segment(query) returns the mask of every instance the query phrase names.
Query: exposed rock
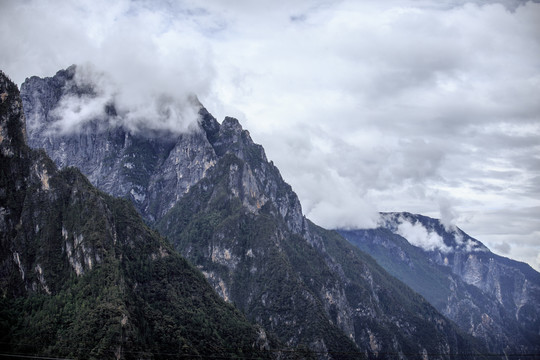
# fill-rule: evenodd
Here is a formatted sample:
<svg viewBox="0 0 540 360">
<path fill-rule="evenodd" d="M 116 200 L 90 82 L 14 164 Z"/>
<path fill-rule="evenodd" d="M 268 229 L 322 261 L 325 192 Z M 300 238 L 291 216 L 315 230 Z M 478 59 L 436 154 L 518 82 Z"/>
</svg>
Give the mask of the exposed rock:
<svg viewBox="0 0 540 360">
<path fill-rule="evenodd" d="M 268 180 L 280 175 L 276 168 L 267 161 L 262 146 L 253 143 L 249 135 L 234 118 L 226 118 L 221 125 L 201 106 L 197 125 L 187 132 L 177 135 L 164 132 L 152 131 L 134 133 L 118 125 L 114 105 L 110 104 L 105 116 L 86 123 L 79 131 L 65 133 L 54 131 L 58 115 L 54 111 L 63 97 L 88 95 L 95 91 L 91 88 L 80 88 L 73 80 L 77 67 L 73 66 L 59 72 L 52 78 L 31 77 L 22 84 L 21 93 L 28 118 L 29 144 L 34 148 L 43 148 L 59 167 L 74 166 L 81 170 L 95 186 L 115 196 L 130 198 L 144 217 L 151 222 L 160 220 L 186 192 L 206 175 L 207 171 L 215 165 L 217 159 L 227 154 L 233 154 L 248 164 L 241 173 L 231 175 L 236 177 L 241 190 L 237 195 L 252 212 L 257 212 L 270 198 L 277 203 L 279 212 L 297 234 L 302 230 L 303 218 L 299 201 L 288 185 L 286 189 L 278 189 L 276 182 Z"/>
</svg>

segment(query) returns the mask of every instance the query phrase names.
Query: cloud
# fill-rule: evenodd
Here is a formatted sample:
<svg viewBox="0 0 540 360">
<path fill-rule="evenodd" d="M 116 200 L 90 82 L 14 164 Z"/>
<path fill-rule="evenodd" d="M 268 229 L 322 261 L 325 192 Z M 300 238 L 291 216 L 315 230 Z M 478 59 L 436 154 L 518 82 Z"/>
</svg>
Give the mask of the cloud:
<svg viewBox="0 0 540 360">
<path fill-rule="evenodd" d="M 322 171 L 319 177 L 303 178 L 302 194 L 307 201 L 303 201 L 303 206 L 306 216 L 319 225 L 328 228 L 339 228 L 343 229 L 358 228 L 376 228 L 379 216 L 376 207 L 366 201 L 350 180 L 341 176 L 335 172 L 331 171 Z"/>
<path fill-rule="evenodd" d="M 489 244 L 498 242 L 489 233 L 489 223 L 498 222 L 496 227 L 501 233 L 512 232 L 511 255 L 522 258 L 527 251 L 536 256 L 539 251 L 517 228 L 502 219 L 510 211 L 508 205 L 517 209 L 540 204 L 537 181 L 540 170 L 538 161 L 540 129 L 540 106 L 536 94 L 540 91 L 538 24 L 540 20 L 540 5 L 532 2 L 423 2 L 397 1 L 380 3 L 343 1 L 334 6 L 322 7 L 303 12 L 302 21 L 288 21 L 288 16 L 277 19 L 272 32 L 264 30 L 268 24 L 255 13 L 248 15 L 262 24 L 256 24 L 240 16 L 229 24 L 235 33 L 255 33 L 261 37 L 230 38 L 217 46 L 222 57 L 220 65 L 235 70 L 235 82 L 222 77 L 218 82 L 229 103 L 237 106 L 226 110 L 242 119 L 256 141 L 261 142 L 300 197 L 309 217 L 330 220 L 335 212 L 337 199 L 360 196 L 366 209 L 376 208 L 382 211 L 410 211 L 442 218 L 446 226 L 468 224 L 471 219 L 490 219 L 468 233 Z M 343 217 L 337 216 L 324 224 L 338 226 Z M 528 218 L 523 222 L 539 230 L 538 223 Z M 343 210 L 350 203 L 343 200 Z M 515 249 L 524 249 L 518 256 Z"/>
<path fill-rule="evenodd" d="M 226 115 L 238 117 L 256 142 L 261 143 L 300 198 L 307 215 L 324 226 L 369 226 L 376 211 L 407 211 L 442 218 L 446 225 L 454 224 L 489 245 L 509 243 L 510 254 L 534 265 L 538 254 L 538 220 L 526 212 L 540 206 L 540 145 L 537 140 L 540 136 L 540 65 L 538 33 L 540 3 L 531 1 L 431 1 L 394 0 L 386 1 L 276 1 L 271 5 L 248 1 L 118 1 L 97 0 L 91 3 L 67 1 L 3 1 L 0 7 L 0 41 L 4 47 L 0 67 L 20 84 L 29 75 L 49 76 L 72 64 L 92 63 L 97 70 L 109 74 L 113 99 L 135 113 L 155 109 L 163 98 L 170 112 L 186 105 L 184 100 L 194 93 L 219 120 Z M 77 116 L 77 102 L 65 106 Z M 136 108 L 149 99 L 150 109 Z"/>
<path fill-rule="evenodd" d="M 186 94 L 175 97 L 165 92 L 148 92 L 144 89 L 140 89 L 142 96 L 126 96 L 126 91 L 120 84 L 113 81 L 114 77 L 108 73 L 98 71 L 91 63 L 80 66 L 76 66 L 74 78 L 65 85 L 67 91 L 50 114 L 54 120 L 49 125 L 47 131 L 65 133 L 79 132 L 88 124 L 98 121 L 100 126 L 105 130 L 107 125 L 122 126 L 134 132 L 150 130 L 169 131 L 176 133 L 190 131 L 197 118 L 200 105 L 194 94 Z M 112 108 L 115 114 L 111 114 Z"/>
<path fill-rule="evenodd" d="M 397 227 L 396 233 L 407 239 L 408 242 L 413 245 L 421 248 L 427 251 L 432 251 L 436 250 L 447 253 L 453 250 L 445 244 L 441 236 L 434 231 L 428 231 L 420 222 L 412 223 L 405 219 L 401 218 Z"/>
<path fill-rule="evenodd" d="M 455 231 L 456 229 L 455 222 L 457 215 L 450 202 L 449 198 L 439 198 L 440 216 L 440 220 L 444 227 L 447 232 Z M 458 244 L 460 241 L 458 238 Z"/>
<path fill-rule="evenodd" d="M 68 94 L 63 96 L 56 107 L 52 111 L 50 115 L 53 120 L 50 125 L 48 131 L 64 133 L 71 133 L 80 131 L 82 127 L 93 120 L 106 118 L 106 108 L 114 103 L 114 97 L 116 90 L 112 84 L 109 77 L 104 73 L 95 71 L 89 64 L 88 66 L 77 66 L 73 80 L 69 80 L 65 86 Z"/>
<path fill-rule="evenodd" d="M 506 255 L 510 253 L 511 247 L 508 243 L 504 242 L 497 244 L 494 245 L 494 251 L 502 254 Z"/>
<path fill-rule="evenodd" d="M 164 8 L 156 8 L 145 2 L 119 1 L 115 2 L 97 1 L 90 3 L 82 1 L 8 2 L 2 4 L 2 44 L 6 40 L 7 55 L 6 64 L 1 66 L 18 82 L 30 75 L 50 76 L 60 69 L 77 63 L 75 82 L 79 85 L 91 84 L 97 87 L 94 95 L 72 96 L 64 99 L 56 113 L 60 119 L 55 125 L 65 131 L 73 131 L 94 116 L 99 116 L 104 110 L 105 105 L 113 102 L 120 116 L 118 120 L 134 130 L 143 127 L 181 131 L 187 128 L 197 117 L 198 105 L 192 100 L 195 95 L 205 96 L 210 89 L 214 73 L 210 48 L 191 17 L 184 13 L 171 14 Z M 17 34 L 18 41 L 13 41 L 13 34 Z"/>
</svg>

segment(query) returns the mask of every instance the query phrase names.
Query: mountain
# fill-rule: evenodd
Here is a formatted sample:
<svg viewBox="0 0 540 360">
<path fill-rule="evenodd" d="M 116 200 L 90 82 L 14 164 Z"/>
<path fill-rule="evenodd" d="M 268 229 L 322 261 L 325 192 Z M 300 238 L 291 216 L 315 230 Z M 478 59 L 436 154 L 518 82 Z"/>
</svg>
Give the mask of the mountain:
<svg viewBox="0 0 540 360">
<path fill-rule="evenodd" d="M 446 227 L 438 220 L 424 216 L 407 213 L 382 213 L 380 225 L 377 229 L 359 230 L 339 230 L 339 233 L 359 248 L 374 257 L 381 266 L 423 296 L 442 313 L 458 324 L 460 328 L 480 340 L 493 352 L 503 352 L 517 354 L 540 354 L 540 274 L 526 264 L 496 255 L 480 242 L 456 227 Z"/>
<path fill-rule="evenodd" d="M 98 96 L 92 84 L 79 84 L 75 79 L 76 67 L 72 66 L 65 70 L 61 70 L 52 78 L 31 77 L 21 85 L 21 94 L 28 121 L 27 125 L 29 145 L 33 148 L 44 149 L 59 167 L 72 166 L 81 170 L 96 187 L 114 196 L 129 198 L 145 219 L 151 223 L 164 215 L 188 189 L 203 177 L 208 168 L 214 165 L 217 159 L 215 152 L 206 139 L 207 133 L 197 126 L 181 134 L 160 130 L 146 129 L 131 131 L 124 126 L 118 126 L 118 115 L 113 105 L 109 103 L 101 115 L 84 124 L 78 131 L 66 131 L 55 127 L 60 116 L 54 111 L 60 107 L 62 100 L 71 97 L 79 99 L 91 99 Z M 212 133 L 212 129 L 208 129 L 209 137 Z"/>
<path fill-rule="evenodd" d="M 390 275 L 370 257 L 350 244 L 338 234 L 318 227 L 303 216 L 299 200 L 272 162 L 267 161 L 263 147 L 256 144 L 235 118 L 225 118 L 221 125 L 201 106 L 199 119 L 189 131 L 179 134 L 131 131 L 117 124 L 114 104 L 108 104 L 101 115 L 73 133 L 57 133 L 50 130 L 57 119 L 55 110 L 64 97 L 92 97 L 95 92 L 92 86 L 80 87 L 73 79 L 78 68 L 72 67 L 49 78 L 29 78 L 21 87 L 23 102 L 29 117 L 29 141 L 32 146 L 43 147 L 59 166 L 78 166 L 98 187 L 110 193 L 131 199 L 144 218 L 172 243 L 177 250 L 199 268 L 222 298 L 235 305 L 252 321 L 262 326 L 289 348 L 306 349 L 308 353 L 322 359 L 365 358 L 474 358 L 485 349 L 459 330 L 418 294 Z"/>
<path fill-rule="evenodd" d="M 262 329 L 251 325 L 241 313 L 225 302 L 214 292 L 201 273 L 180 256 L 164 239 L 146 226 L 131 203 L 110 196 L 98 190 L 75 168 L 58 169 L 43 151 L 31 150 L 26 143 L 25 118 L 18 88 L 0 71 L 0 285 L 0 357 L 72 358 L 163 359 L 184 357 L 269 358 L 272 354 L 266 350 L 271 345 Z"/>
</svg>

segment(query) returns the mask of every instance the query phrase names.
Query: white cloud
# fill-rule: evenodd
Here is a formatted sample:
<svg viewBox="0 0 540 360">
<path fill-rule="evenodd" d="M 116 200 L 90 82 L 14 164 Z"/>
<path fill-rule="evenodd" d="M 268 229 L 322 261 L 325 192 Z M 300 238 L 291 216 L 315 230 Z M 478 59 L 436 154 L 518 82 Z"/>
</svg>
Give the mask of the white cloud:
<svg viewBox="0 0 540 360">
<path fill-rule="evenodd" d="M 205 96 L 210 89 L 214 74 L 210 45 L 185 13 L 171 14 L 161 8 L 153 8 L 143 2 L 120 1 L 112 3 L 105 1 L 45 1 L 9 2 L 2 3 L 2 34 L 0 38 L 7 46 L 7 59 L 0 66 L 19 83 L 28 75 L 50 76 L 62 68 L 77 64 L 78 68 L 75 82 L 98 85 L 98 93 L 94 96 L 72 96 L 64 100 L 57 112 L 63 119 L 54 125 L 61 126 L 63 131 L 73 131 L 82 123 L 103 112 L 103 105 L 113 101 L 121 116 L 121 121 L 131 128 L 171 129 L 178 132 L 186 129 L 197 117 L 197 105 L 192 101 L 193 95 Z"/>
<path fill-rule="evenodd" d="M 310 178 L 308 171 L 303 181 L 304 185 L 301 190 L 300 196 L 308 200 L 303 202 L 303 208 L 306 216 L 319 225 L 328 228 L 376 228 L 379 217 L 378 213 L 375 207 L 364 199 L 361 193 L 356 188 L 350 179 L 342 177 L 334 171 L 322 171 L 319 176 Z"/>
<path fill-rule="evenodd" d="M 511 247 L 508 243 L 504 242 L 497 244 L 494 245 L 494 251 L 497 252 L 498 252 L 504 255 L 508 255 L 510 251 Z"/>
<path fill-rule="evenodd" d="M 134 132 L 149 130 L 167 130 L 177 133 L 189 131 L 194 123 L 198 116 L 199 104 L 194 95 L 188 93 L 181 96 L 173 96 L 168 92 L 148 92 L 144 89 L 140 89 L 142 95 L 126 96 L 132 89 L 126 90 L 118 83 L 113 82 L 114 76 L 98 70 L 91 64 L 77 65 L 73 79 L 68 81 L 65 87 L 77 89 L 62 97 L 58 105 L 51 113 L 55 120 L 49 127 L 48 131 L 67 133 L 80 131 L 85 124 L 97 119 L 103 119 L 123 126 Z M 113 117 L 107 115 L 107 107 L 114 105 L 117 115 Z M 91 89 L 87 91 L 79 91 L 82 89 Z"/>
<path fill-rule="evenodd" d="M 327 226 L 369 226 L 376 211 L 408 211 L 443 218 L 444 224 L 455 224 L 488 245 L 509 243 L 509 255 L 535 264 L 540 251 L 537 234 L 540 230 L 537 218 L 526 215 L 517 221 L 528 209 L 540 207 L 540 101 L 540 43 L 538 39 L 540 4 L 530 1 L 418 1 L 408 0 L 374 1 L 276 1 L 270 5 L 249 1 L 179 1 L 101 1 L 3 1 L 0 6 L 0 42 L 4 45 L 0 67 L 20 84 L 29 75 L 49 76 L 74 63 L 92 63 L 99 70 L 108 72 L 121 90 L 114 92 L 116 100 L 134 108 L 150 99 L 185 99 L 194 92 L 219 120 L 226 115 L 237 116 L 256 142 L 261 143 L 300 197 L 308 217 Z"/>
<path fill-rule="evenodd" d="M 451 252 L 453 248 L 446 246 L 441 236 L 434 231 L 428 231 L 420 222 L 412 223 L 404 219 L 399 219 L 399 223 L 397 227 L 396 233 L 407 239 L 408 242 L 413 245 L 421 248 L 427 251 L 433 251 L 437 250 L 446 253 Z"/>
<path fill-rule="evenodd" d="M 447 232 L 456 231 L 455 221 L 457 217 L 457 214 L 454 209 L 448 198 L 441 197 L 439 200 L 440 214 L 440 220 L 444 227 Z M 459 244 L 462 239 L 458 236 L 456 236 L 456 240 Z"/>
<path fill-rule="evenodd" d="M 77 92 L 61 98 L 57 107 L 51 112 L 51 116 L 54 120 L 48 130 L 52 132 L 69 133 L 81 131 L 80 128 L 92 120 L 106 117 L 105 110 L 107 105 L 111 105 L 114 101 L 114 96 L 116 91 L 110 79 L 105 73 L 97 72 L 90 66 L 78 66 L 77 70 L 73 79 L 69 81 L 66 87 L 70 88 L 89 89 L 93 90 L 81 94 Z"/>
</svg>

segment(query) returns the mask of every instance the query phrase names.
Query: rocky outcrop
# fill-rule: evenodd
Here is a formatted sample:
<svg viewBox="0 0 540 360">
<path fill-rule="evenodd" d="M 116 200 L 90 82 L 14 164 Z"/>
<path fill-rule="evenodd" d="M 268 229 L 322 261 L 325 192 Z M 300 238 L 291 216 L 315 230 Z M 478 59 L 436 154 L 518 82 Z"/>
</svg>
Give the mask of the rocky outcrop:
<svg viewBox="0 0 540 360">
<path fill-rule="evenodd" d="M 249 135 L 234 118 L 226 118 L 221 125 L 204 108 L 200 107 L 199 116 L 189 131 L 177 134 L 168 132 L 151 130 L 134 132 L 120 126 L 113 104 L 108 104 L 101 116 L 85 123 L 76 131 L 57 131 L 58 114 L 56 110 L 63 97 L 92 97 L 95 91 L 91 86 L 82 87 L 73 80 L 77 68 L 73 66 L 49 78 L 31 77 L 22 84 L 21 93 L 28 118 L 29 146 L 44 149 L 59 167 L 73 166 L 81 170 L 96 187 L 112 195 L 131 199 L 144 218 L 151 222 L 158 221 L 195 184 L 202 179 L 219 158 L 230 152 L 250 165 L 239 181 L 246 205 L 254 212 L 270 199 L 279 204 L 279 212 L 297 232 L 301 231 L 302 221 L 301 207 L 296 195 L 290 197 L 291 191 L 283 191 L 264 179 L 279 173 L 275 167 L 267 161 L 261 146 L 253 143 Z"/>
<path fill-rule="evenodd" d="M 503 352 L 517 354 L 540 353 L 540 274 L 526 264 L 511 260 L 494 254 L 479 241 L 455 227 L 446 227 L 438 220 L 419 215 L 404 213 L 386 213 L 381 215 L 380 228 L 369 230 L 340 230 L 339 232 L 352 243 L 373 256 L 384 268 L 421 294 L 444 314 L 459 325 L 463 330 L 479 339 L 493 352 Z"/>
</svg>

